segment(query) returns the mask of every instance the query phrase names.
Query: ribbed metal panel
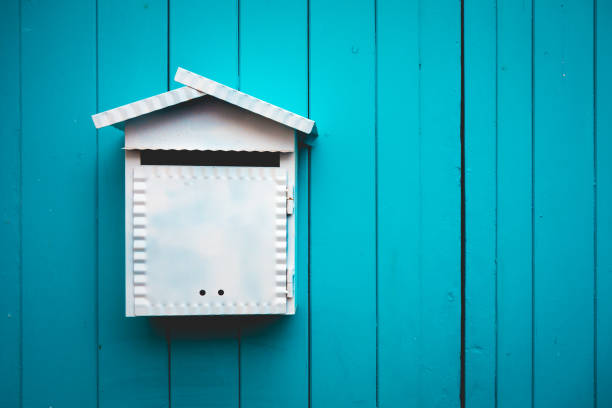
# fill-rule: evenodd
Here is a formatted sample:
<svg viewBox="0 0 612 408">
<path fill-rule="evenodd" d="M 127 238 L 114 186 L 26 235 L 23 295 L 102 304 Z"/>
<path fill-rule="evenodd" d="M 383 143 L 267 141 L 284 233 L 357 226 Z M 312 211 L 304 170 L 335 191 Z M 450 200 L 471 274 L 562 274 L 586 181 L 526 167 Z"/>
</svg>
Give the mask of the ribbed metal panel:
<svg viewBox="0 0 612 408">
<path fill-rule="evenodd" d="M 146 262 L 147 258 L 146 247 L 146 227 L 147 223 L 146 204 L 146 182 L 147 178 L 145 174 L 134 172 L 132 201 L 133 203 L 132 211 L 133 239 L 133 290 L 135 315 L 147 315 L 150 311 L 150 303 L 146 296 L 147 266 Z"/>
</svg>

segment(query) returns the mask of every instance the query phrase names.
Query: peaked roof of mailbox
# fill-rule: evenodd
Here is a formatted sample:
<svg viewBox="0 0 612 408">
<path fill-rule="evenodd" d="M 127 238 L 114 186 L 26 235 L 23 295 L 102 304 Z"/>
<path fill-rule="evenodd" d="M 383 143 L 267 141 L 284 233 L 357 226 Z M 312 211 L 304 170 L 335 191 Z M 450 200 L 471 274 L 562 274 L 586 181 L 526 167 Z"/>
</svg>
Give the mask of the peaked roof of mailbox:
<svg viewBox="0 0 612 408">
<path fill-rule="evenodd" d="M 176 81 L 186 86 L 96 114 L 91 116 L 97 129 L 112 125 L 117 125 L 128 120 L 206 95 L 209 95 L 262 116 L 307 134 L 312 132 L 316 122 L 259 99 L 179 67 L 175 76 Z"/>
</svg>

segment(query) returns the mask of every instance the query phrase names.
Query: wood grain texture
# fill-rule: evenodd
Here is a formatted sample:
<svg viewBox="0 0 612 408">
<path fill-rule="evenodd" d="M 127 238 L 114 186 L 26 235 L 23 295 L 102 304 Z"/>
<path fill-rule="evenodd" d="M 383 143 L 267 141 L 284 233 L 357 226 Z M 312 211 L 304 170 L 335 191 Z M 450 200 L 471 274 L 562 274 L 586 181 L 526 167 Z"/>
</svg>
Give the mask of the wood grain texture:
<svg viewBox="0 0 612 408">
<path fill-rule="evenodd" d="M 497 210 L 497 402 L 498 408 L 529 407 L 532 400 L 532 178 L 532 48 L 532 13 L 531 0 L 522 2 L 499 0 L 497 4 Z"/>
<path fill-rule="evenodd" d="M 23 243 L 23 406 L 95 406 L 97 402 L 96 330 L 96 133 L 88 116 L 96 110 L 96 14 L 95 1 L 65 1 L 50 2 L 22 2 L 21 13 L 23 139 L 22 143 Z"/>
<path fill-rule="evenodd" d="M 125 254 L 124 169 L 123 132 L 110 127 L 98 130 L 98 259 L 99 372 L 99 407 L 168 407 L 168 349 L 164 330 L 154 319 L 125 318 Z M 134 1 L 98 0 L 98 112 L 164 91 L 167 84 L 167 9 L 165 0 L 143 3 Z"/>
<path fill-rule="evenodd" d="M 170 387 L 172 407 L 209 407 L 222 408 L 239 406 L 239 360 L 237 335 L 238 319 L 230 316 L 218 317 L 204 316 L 206 317 L 189 317 L 167 318 L 164 324 L 169 329 L 171 342 L 171 382 Z"/>
<path fill-rule="evenodd" d="M 423 331 L 421 318 L 423 273 L 421 269 L 422 225 L 422 205 L 421 184 L 422 170 L 421 149 L 419 47 L 420 43 L 419 2 L 412 3 L 392 0 L 377 1 L 377 141 L 378 167 L 377 177 L 378 291 L 378 401 L 381 408 L 403 406 L 425 406 L 428 397 L 422 389 L 423 367 L 422 351 Z"/>
<path fill-rule="evenodd" d="M 241 407 L 284 407 L 289 406 L 306 408 L 308 404 L 308 308 L 307 229 L 302 212 L 307 211 L 308 195 L 301 196 L 300 192 L 307 192 L 308 182 L 308 163 L 304 160 L 298 160 L 299 182 L 306 186 L 298 185 L 297 217 L 296 292 L 297 309 L 295 316 L 257 317 L 242 321 L 240 343 Z M 307 1 L 271 1 L 245 0 L 240 2 L 240 85 L 241 91 L 304 116 L 308 114 L 308 57 Z"/>
<path fill-rule="evenodd" d="M 612 0 L 599 0 L 596 4 L 596 126 L 596 247 L 597 308 L 596 369 L 596 408 L 612 406 L 612 242 L 612 81 L 609 75 L 612 69 Z"/>
<path fill-rule="evenodd" d="M 482 210 L 467 215 L 468 260 L 470 244 L 476 251 L 486 246 L 468 231 L 474 221 L 486 228 L 495 228 L 497 280 L 495 291 L 474 291 L 480 302 L 492 293 L 496 296 L 495 311 L 483 304 L 468 316 L 468 339 L 488 327 L 494 335 L 484 342 L 497 349 L 495 353 L 486 353 L 485 366 L 470 364 L 466 364 L 467 406 L 495 405 L 500 407 L 569 405 L 574 406 L 595 406 L 596 390 L 600 393 L 600 362 L 607 358 L 595 353 L 594 344 L 609 336 L 595 327 L 594 292 L 602 292 L 594 274 L 595 205 L 593 184 L 600 162 L 594 162 L 593 59 L 594 11 L 591 2 L 515 2 L 498 1 L 496 14 L 482 15 L 482 9 L 473 4 L 472 22 L 466 7 L 466 49 L 481 58 L 482 50 L 478 45 L 495 35 L 496 78 L 481 86 L 490 96 L 466 99 L 466 133 L 469 147 L 470 111 L 485 112 L 495 103 L 495 117 L 489 116 L 497 126 L 497 148 L 478 151 L 475 160 L 495 162 L 496 183 L 479 186 L 477 194 L 488 194 L 496 189 L 495 218 Z M 468 90 L 482 81 L 470 76 L 470 52 L 466 50 L 466 82 Z M 471 273 L 468 263 L 467 288 L 489 278 L 485 275 Z M 496 32 L 478 36 L 478 26 L 496 26 Z M 474 171 L 468 155 L 468 185 Z M 468 207 L 478 196 L 468 190 Z M 483 358 L 483 349 L 474 349 L 477 358 Z M 489 316 L 487 325 L 478 320 L 479 316 Z M 599 250 L 609 239 L 596 242 Z M 605 329 L 607 320 L 597 317 Z M 492 56 L 480 61 L 490 64 Z M 476 387 L 485 383 L 484 391 Z"/>
<path fill-rule="evenodd" d="M 460 127 L 461 30 L 460 1 L 450 0 L 444 3 L 428 1 L 422 3 L 420 16 L 421 24 L 421 137 L 422 177 L 421 181 L 422 209 L 422 258 L 421 262 L 423 296 L 422 301 L 422 331 L 423 390 L 426 406 L 458 407 L 459 403 L 461 271 L 460 267 L 461 247 L 457 245 L 461 235 L 461 197 L 460 193 L 461 171 L 461 155 L 460 136 L 457 131 Z"/>
<path fill-rule="evenodd" d="M 495 405 L 496 393 L 496 368 L 497 346 L 496 340 L 497 274 L 496 256 L 497 210 L 496 184 L 497 180 L 496 152 L 497 148 L 497 49 L 497 2 L 493 0 L 466 2 L 465 11 L 465 125 L 466 255 L 466 301 L 465 368 L 466 406 L 482 407 Z"/>
<path fill-rule="evenodd" d="M 594 402 L 594 205 L 593 184 L 594 180 L 593 71 L 593 8 L 591 2 L 560 2 L 544 0 L 534 3 L 534 160 L 535 216 L 534 257 L 534 324 L 534 403 L 535 407 L 552 406 L 593 406 Z"/>
<path fill-rule="evenodd" d="M 238 51 L 238 1 L 216 1 L 180 0 L 169 2 L 170 42 L 169 64 L 170 84 L 170 90 L 183 86 L 173 81 L 174 76 L 179 66 L 223 84 L 235 88 L 239 87 L 238 70 L 239 66 Z"/>
<path fill-rule="evenodd" d="M 0 139 L 3 143 L 0 149 L 0 238 L 0 286 L 4 289 L 0 301 L 0 332 L 2 340 L 0 350 L 0 394 L 6 406 L 17 407 L 21 402 L 20 390 L 21 386 L 21 262 L 20 258 L 21 238 L 21 113 L 20 80 L 20 2 L 14 0 L 2 2 L 0 8 L 0 64 L 6 77 L 11 79 L 0 82 L 0 92 L 3 96 L 0 102 L 2 125 L 0 129 Z"/>
<path fill-rule="evenodd" d="M 311 155 L 311 406 L 336 406 L 373 407 L 376 402 L 376 280 L 375 161 L 375 100 L 374 3 L 369 1 L 335 2 L 312 0 L 310 6 L 310 115 L 317 120 L 319 136 Z"/>
<path fill-rule="evenodd" d="M 233 408 L 239 406 L 239 320 L 230 317 L 226 319 L 214 318 L 195 318 L 167 319 L 166 324 L 170 334 L 171 378 L 170 386 L 172 407 L 199 407 L 204 406 Z M 178 66 L 185 67 L 231 87 L 239 88 L 238 55 L 238 2 L 190 1 L 171 1 L 170 6 L 170 45 L 169 58 L 170 78 L 173 78 Z M 171 88 L 183 86 L 171 80 L 169 84 Z"/>
<path fill-rule="evenodd" d="M 379 407 L 392 407 L 406 404 L 417 406 L 459 406 L 460 298 L 460 252 L 456 244 L 460 239 L 460 166 L 461 152 L 459 140 L 460 100 L 458 81 L 461 73 L 459 56 L 460 10 L 458 2 L 448 2 L 442 5 L 424 1 L 413 4 L 389 1 L 377 2 L 377 59 L 378 221 L 378 391 Z M 445 191 L 445 200 L 439 200 L 439 187 Z M 434 108 L 433 93 L 440 96 Z"/>
</svg>

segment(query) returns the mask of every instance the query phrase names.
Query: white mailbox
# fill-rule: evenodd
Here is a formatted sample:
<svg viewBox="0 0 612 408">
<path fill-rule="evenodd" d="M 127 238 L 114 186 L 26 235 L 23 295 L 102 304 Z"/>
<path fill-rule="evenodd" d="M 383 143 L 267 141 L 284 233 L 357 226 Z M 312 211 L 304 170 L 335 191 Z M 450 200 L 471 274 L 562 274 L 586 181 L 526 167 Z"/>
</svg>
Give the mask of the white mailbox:
<svg viewBox="0 0 612 408">
<path fill-rule="evenodd" d="M 97 128 L 111 125 L 125 129 L 126 289 L 126 316 L 252 314 L 295 314 L 294 284 L 296 241 L 295 225 L 298 142 L 316 136 L 313 121 L 183 69 L 179 68 L 175 80 L 187 86 L 94 115 L 93 120 Z"/>
</svg>

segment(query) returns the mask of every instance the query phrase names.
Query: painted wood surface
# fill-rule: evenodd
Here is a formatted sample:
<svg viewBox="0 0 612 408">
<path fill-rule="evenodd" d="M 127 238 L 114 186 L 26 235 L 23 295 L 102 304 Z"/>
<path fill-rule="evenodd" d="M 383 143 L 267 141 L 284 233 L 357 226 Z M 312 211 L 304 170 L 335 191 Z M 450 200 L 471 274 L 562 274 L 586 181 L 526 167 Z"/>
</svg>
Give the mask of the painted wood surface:
<svg viewBox="0 0 612 408">
<path fill-rule="evenodd" d="M 465 153 L 466 229 L 465 270 L 466 282 L 465 293 L 466 316 L 465 353 L 467 372 L 466 379 L 466 407 L 486 407 L 495 405 L 495 358 L 496 250 L 495 230 L 496 202 L 496 109 L 495 99 L 496 63 L 496 29 L 495 22 L 496 4 L 495 0 L 467 4 L 465 8 L 465 81 L 466 85 L 465 96 L 466 105 L 465 116 L 466 140 Z M 491 101 L 492 103 L 475 104 L 474 101 Z"/>
<path fill-rule="evenodd" d="M 3 73 L 14 80 L 0 83 L 0 93 L 4 96 L 0 102 L 0 109 L 4 122 L 0 129 L 0 139 L 3 143 L 0 153 L 1 170 L 0 175 L 0 248 L 0 285 L 3 289 L 3 293 L 0 297 L 0 334 L 1 338 L 0 357 L 0 394 L 7 406 L 18 406 L 20 402 L 21 376 L 21 229 L 21 103 L 20 76 L 20 5 L 18 1 L 7 1 L 0 3 L 0 64 L 3 68 Z"/>
<path fill-rule="evenodd" d="M 58 1 L 52 3 L 34 1 L 21 4 L 21 12 L 22 174 L 22 380 L 23 406 L 95 406 L 97 397 L 96 339 L 97 335 L 96 228 L 96 132 L 86 118 L 96 107 L 96 14 L 95 1 Z M 42 102 L 46 98 L 52 98 L 52 103 Z"/>
<path fill-rule="evenodd" d="M 419 353 L 421 360 L 419 368 L 422 381 L 419 385 L 422 395 L 419 405 L 423 407 L 459 406 L 460 362 L 456 350 L 460 350 L 461 271 L 460 267 L 461 253 L 461 234 L 461 198 L 460 194 L 461 172 L 461 153 L 460 135 L 455 132 L 460 125 L 461 54 L 460 49 L 461 10 L 459 1 L 447 1 L 442 4 L 432 1 L 421 1 L 419 5 L 421 26 L 420 41 L 421 99 L 420 103 L 421 165 L 420 195 L 421 201 L 421 240 L 419 273 L 421 277 L 421 309 L 417 311 L 422 325 L 422 348 Z"/>
<path fill-rule="evenodd" d="M 422 226 L 422 196 L 420 192 L 422 168 L 421 155 L 420 109 L 421 81 L 419 69 L 420 19 L 418 4 L 400 1 L 377 1 L 377 126 L 378 172 L 377 207 L 378 261 L 378 394 L 379 406 L 383 408 L 401 405 L 416 406 L 425 402 L 421 391 L 422 373 L 423 324 L 417 311 L 422 309 L 422 287 L 423 275 L 421 271 Z M 403 66 L 405 81 L 398 81 L 396 74 L 398 66 Z M 406 45 L 398 50 L 396 40 L 403 37 Z M 402 178 L 401 187 L 397 184 L 399 174 Z"/>
<path fill-rule="evenodd" d="M 333 2 L 310 0 L 310 116 L 316 117 L 319 136 L 313 149 L 311 160 L 310 232 L 311 236 L 311 406 L 338 406 L 371 407 L 376 404 L 376 177 L 375 110 L 375 4 L 369 1 Z"/>
<path fill-rule="evenodd" d="M 497 146 L 497 231 L 497 283 L 497 404 L 499 408 L 507 407 L 530 406 L 532 397 L 532 279 L 532 149 L 532 61 L 531 32 L 532 26 L 531 1 L 517 2 L 505 0 L 498 2 L 497 51 Z"/>
<path fill-rule="evenodd" d="M 0 5 L 3 85 L 0 173 L 0 274 L 2 406 L 199 407 L 460 406 L 461 221 L 460 172 L 461 2 L 362 0 L 351 2 L 242 0 L 229 2 L 176 0 L 10 1 Z M 579 406 L 606 407 L 612 405 L 612 260 L 610 79 L 612 2 L 484 0 L 464 3 L 466 180 L 466 318 L 465 407 Z M 123 133 L 111 128 L 95 131 L 88 115 L 180 86 L 171 80 L 178 65 L 316 120 L 320 137 L 312 148 L 299 150 L 297 315 L 278 318 L 187 318 L 145 319 L 124 317 Z"/>
<path fill-rule="evenodd" d="M 378 331 L 378 405 L 382 407 L 412 406 L 427 407 L 441 406 L 450 407 L 459 406 L 459 382 L 460 362 L 456 351 L 460 349 L 460 245 L 460 182 L 461 149 L 459 136 L 455 131 L 460 125 L 460 18 L 460 3 L 449 1 L 439 8 L 440 4 L 427 1 L 410 4 L 405 2 L 381 1 L 377 3 L 377 139 Z M 398 53 L 397 38 L 407 38 L 407 44 Z M 397 68 L 401 66 L 405 81 L 397 81 Z M 430 313 L 440 317 L 436 319 L 423 318 Z M 440 201 L 440 191 L 445 191 L 445 199 Z"/>
<path fill-rule="evenodd" d="M 534 326 L 534 405 L 560 405 L 569 403 L 578 406 L 592 405 L 594 400 L 594 298 L 594 211 L 593 188 L 594 178 L 593 113 L 593 5 L 580 2 L 537 1 L 534 5 L 534 150 Z M 580 376 L 568 376 L 563 373 L 569 367 Z"/>
<path fill-rule="evenodd" d="M 597 408 L 612 406 L 612 337 L 612 80 L 608 74 L 612 69 L 612 0 L 598 0 L 596 6 L 595 25 L 596 29 L 595 66 L 595 142 L 596 188 L 595 192 L 596 246 L 596 335 L 595 348 L 596 352 L 595 371 Z"/>
<path fill-rule="evenodd" d="M 609 63 L 609 35 L 606 23 L 612 16 L 609 2 L 488 1 L 465 2 L 465 34 L 466 112 L 467 260 L 466 407 L 565 406 L 602 407 L 610 405 L 610 378 L 609 281 L 609 175 L 609 81 L 601 73 Z"/>
</svg>

